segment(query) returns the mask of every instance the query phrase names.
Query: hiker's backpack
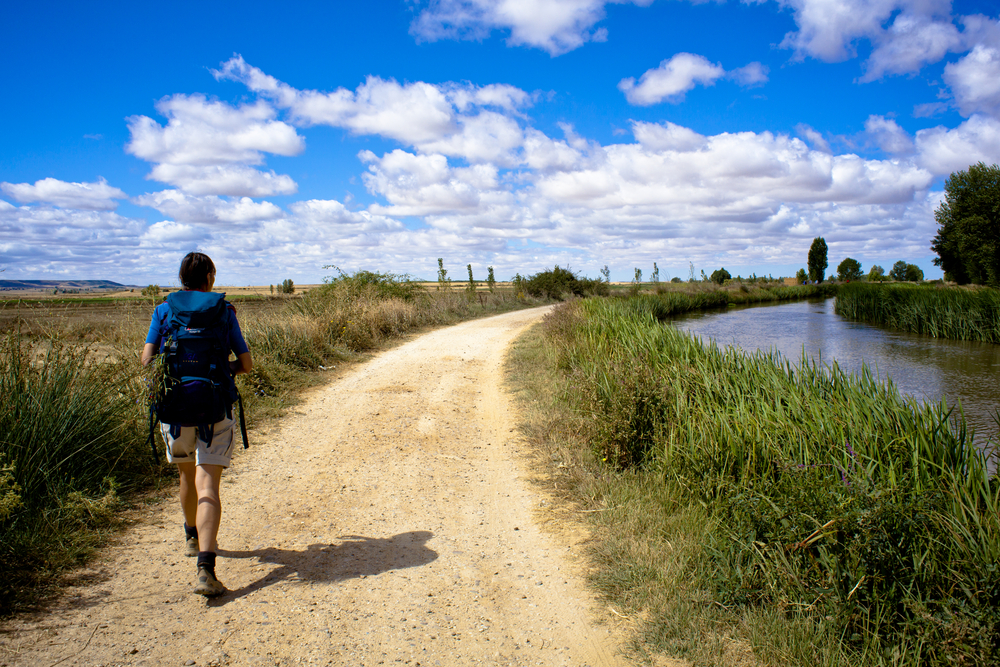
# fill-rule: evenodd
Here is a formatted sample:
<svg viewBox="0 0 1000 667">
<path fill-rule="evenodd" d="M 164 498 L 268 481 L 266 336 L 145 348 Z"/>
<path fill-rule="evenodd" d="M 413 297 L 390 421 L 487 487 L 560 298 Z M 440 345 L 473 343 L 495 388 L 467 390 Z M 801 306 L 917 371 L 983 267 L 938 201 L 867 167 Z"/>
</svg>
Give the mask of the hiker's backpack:
<svg viewBox="0 0 1000 667">
<path fill-rule="evenodd" d="M 159 459 L 153 435 L 157 421 L 174 426 L 198 426 L 201 439 L 211 445 L 214 424 L 227 417 L 232 419 L 232 404 L 238 403 L 244 449 L 248 446 L 242 401 L 229 368 L 229 344 L 228 307 L 223 294 L 197 291 L 179 291 L 167 295 L 170 313 L 163 336 L 163 383 L 153 394 L 150 413 L 150 441 L 157 463 Z"/>
</svg>

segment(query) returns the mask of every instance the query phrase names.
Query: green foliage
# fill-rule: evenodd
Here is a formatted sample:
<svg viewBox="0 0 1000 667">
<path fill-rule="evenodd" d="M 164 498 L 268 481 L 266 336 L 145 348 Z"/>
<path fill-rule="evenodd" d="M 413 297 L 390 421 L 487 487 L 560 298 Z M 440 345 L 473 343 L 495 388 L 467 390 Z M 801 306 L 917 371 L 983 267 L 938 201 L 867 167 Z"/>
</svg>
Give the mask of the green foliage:
<svg viewBox="0 0 1000 667">
<path fill-rule="evenodd" d="M 651 274 L 651 283 L 655 284 L 659 283 L 659 269 L 656 262 L 653 262 L 653 270 Z"/>
<path fill-rule="evenodd" d="M 794 367 L 776 355 L 707 346 L 663 323 L 668 304 L 645 294 L 637 299 L 580 301 L 548 331 L 558 367 L 566 369 L 569 397 L 590 425 L 588 435 L 599 457 L 615 467 L 647 470 L 667 488 L 662 496 L 706 508 L 712 522 L 685 574 L 718 605 L 737 619 L 754 610 L 771 608 L 829 638 L 821 650 L 839 653 L 848 664 L 997 664 L 1000 626 L 1000 485 L 990 476 L 986 457 L 968 436 L 963 420 L 942 403 L 921 405 L 879 381 L 865 368 L 859 376 L 804 360 Z M 643 550 L 641 567 L 652 560 Z M 652 542 L 648 549 L 669 548 Z M 667 532 L 652 525 L 651 534 Z"/>
<path fill-rule="evenodd" d="M 818 282 L 822 282 L 825 278 L 825 274 L 828 264 L 828 246 L 823 237 L 818 237 L 813 240 L 809 250 L 807 261 L 809 279 Z"/>
<path fill-rule="evenodd" d="M 488 288 L 491 293 L 495 291 L 496 286 L 496 282 L 494 272 L 494 267 L 489 265 L 488 269 L 487 284 Z"/>
<path fill-rule="evenodd" d="M 579 277 L 569 269 L 556 266 L 552 269 L 544 271 L 522 280 L 521 285 L 525 293 L 532 296 L 562 300 L 570 296 L 605 295 L 609 292 L 606 283 L 598 279 Z M 514 278 L 517 283 L 519 275 Z"/>
<path fill-rule="evenodd" d="M 290 279 L 285 279 L 279 287 L 279 292 L 283 294 L 294 294 L 295 289 L 293 281 Z M 323 268 L 329 268 L 328 266 Z"/>
<path fill-rule="evenodd" d="M 907 264 L 904 276 L 906 281 L 913 282 L 919 282 L 923 280 L 924 276 L 923 271 L 917 266 L 913 264 Z"/>
<path fill-rule="evenodd" d="M 610 270 L 608 266 L 609 265 L 605 265 L 600 269 L 600 273 L 605 283 L 610 284 Z"/>
<path fill-rule="evenodd" d="M 1000 343 L 1000 291 L 990 288 L 971 289 L 965 288 L 940 288 L 899 284 L 860 284 L 843 285 L 837 293 L 836 312 L 847 319 L 866 322 L 880 326 L 941 338 Z"/>
<path fill-rule="evenodd" d="M 852 258 L 846 258 L 839 264 L 837 270 L 839 281 L 856 281 L 861 279 L 863 275 L 860 262 Z"/>
<path fill-rule="evenodd" d="M 871 282 L 880 282 L 885 280 L 886 276 L 885 271 L 883 267 L 879 265 L 873 265 L 870 270 L 868 276 L 868 280 Z"/>
<path fill-rule="evenodd" d="M 358 297 L 365 293 L 377 300 L 397 299 L 411 301 L 424 290 L 420 284 L 412 280 L 408 274 L 396 274 L 359 270 L 352 274 L 347 274 L 335 265 L 325 265 L 323 269 L 335 269 L 339 275 L 332 277 L 326 277 L 322 286 L 309 292 L 306 300 L 323 300 L 335 294 L 337 299 Z"/>
<path fill-rule="evenodd" d="M 151 284 L 141 290 L 141 295 L 145 297 L 155 298 L 159 295 L 161 291 L 159 285 Z"/>
<path fill-rule="evenodd" d="M 679 276 L 675 276 L 669 281 L 672 283 L 681 283 L 682 281 L 680 277 Z"/>
<path fill-rule="evenodd" d="M 963 284 L 971 283 L 1000 286 L 1000 165 L 987 166 L 982 161 L 966 170 L 953 173 L 945 183 L 945 199 L 934 212 L 939 229 L 930 247 L 938 255 L 933 262 L 942 269 L 947 280 Z"/>
<path fill-rule="evenodd" d="M 443 265 L 443 258 L 438 258 L 438 263 L 437 280 L 438 284 L 437 289 L 442 290 L 450 288 L 451 281 L 447 277 L 447 271 Z"/>
<path fill-rule="evenodd" d="M 804 268 L 799 268 L 796 273 L 796 279 L 799 284 L 804 284 L 808 279 L 808 274 Z"/>
<path fill-rule="evenodd" d="M 900 260 L 895 262 L 888 275 L 891 280 L 899 282 L 907 281 L 907 269 L 908 265 L 904 260 Z"/>
<path fill-rule="evenodd" d="M 710 275 L 710 280 L 715 283 L 721 285 L 732 278 L 731 274 L 724 268 L 717 269 Z"/>
</svg>

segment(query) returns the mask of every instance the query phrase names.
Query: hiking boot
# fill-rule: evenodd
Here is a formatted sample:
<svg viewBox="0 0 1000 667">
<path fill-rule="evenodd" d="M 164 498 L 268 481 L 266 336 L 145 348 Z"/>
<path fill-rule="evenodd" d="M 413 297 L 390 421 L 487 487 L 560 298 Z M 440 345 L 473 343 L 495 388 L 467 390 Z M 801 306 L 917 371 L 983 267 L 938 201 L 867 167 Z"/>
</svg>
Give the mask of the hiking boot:
<svg viewBox="0 0 1000 667">
<path fill-rule="evenodd" d="M 212 597 L 220 595 L 226 592 L 226 588 L 215 576 L 211 571 L 201 567 L 198 571 L 198 583 L 192 592 L 208 597 Z"/>
<path fill-rule="evenodd" d="M 198 539 L 194 537 L 190 537 L 186 539 L 184 556 L 189 557 L 197 557 L 199 552 L 199 546 Z"/>
</svg>

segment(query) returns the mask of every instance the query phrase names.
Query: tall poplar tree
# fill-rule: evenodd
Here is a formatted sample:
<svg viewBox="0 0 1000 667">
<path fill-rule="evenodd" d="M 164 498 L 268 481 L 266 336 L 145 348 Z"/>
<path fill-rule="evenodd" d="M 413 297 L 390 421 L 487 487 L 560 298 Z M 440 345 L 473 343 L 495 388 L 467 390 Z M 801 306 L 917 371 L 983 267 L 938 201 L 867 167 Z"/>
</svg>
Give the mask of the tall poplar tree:
<svg viewBox="0 0 1000 667">
<path fill-rule="evenodd" d="M 808 253 L 807 263 L 810 281 L 822 282 L 825 278 L 825 274 L 828 264 L 828 247 L 823 237 L 816 237 L 813 242 Z"/>
</svg>

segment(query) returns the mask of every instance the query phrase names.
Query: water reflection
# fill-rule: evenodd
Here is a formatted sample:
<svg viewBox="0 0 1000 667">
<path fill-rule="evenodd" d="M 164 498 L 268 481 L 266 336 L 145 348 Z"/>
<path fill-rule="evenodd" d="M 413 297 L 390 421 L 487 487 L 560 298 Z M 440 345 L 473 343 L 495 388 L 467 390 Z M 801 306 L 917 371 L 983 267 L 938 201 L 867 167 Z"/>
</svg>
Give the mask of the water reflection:
<svg viewBox="0 0 1000 667">
<path fill-rule="evenodd" d="M 847 321 L 834 314 L 834 298 L 767 306 L 732 308 L 724 312 L 693 313 L 673 321 L 676 327 L 705 339 L 713 339 L 720 345 L 734 345 L 748 351 L 775 349 L 794 362 L 800 360 L 803 352 L 810 357 L 828 363 L 834 360 L 846 371 L 858 372 L 863 361 L 882 378 L 891 378 L 901 392 L 923 401 L 936 401 L 945 396 L 951 406 L 961 401 L 969 425 L 975 429 L 979 442 L 982 436 L 996 437 L 998 429 L 994 420 L 1000 388 L 1000 345 L 974 342 L 944 340 L 881 329 L 865 324 Z"/>
</svg>

